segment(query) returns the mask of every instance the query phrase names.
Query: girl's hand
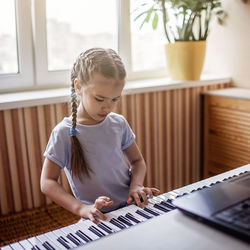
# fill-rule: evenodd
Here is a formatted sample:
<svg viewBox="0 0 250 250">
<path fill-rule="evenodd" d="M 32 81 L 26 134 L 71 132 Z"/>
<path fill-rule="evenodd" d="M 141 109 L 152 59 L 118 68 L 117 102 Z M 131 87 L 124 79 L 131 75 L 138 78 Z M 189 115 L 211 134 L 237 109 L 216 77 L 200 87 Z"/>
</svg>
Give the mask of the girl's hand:
<svg viewBox="0 0 250 250">
<path fill-rule="evenodd" d="M 155 188 L 151 188 L 138 185 L 135 186 L 131 187 L 130 186 L 129 197 L 126 203 L 131 204 L 134 200 L 139 207 L 143 207 L 143 204 L 146 205 L 148 204 L 147 194 L 151 198 L 153 198 L 153 195 L 158 195 L 160 192 L 161 191 Z M 142 205 L 141 198 L 143 199 L 143 203 Z"/>
<path fill-rule="evenodd" d="M 111 206 L 113 204 L 113 200 L 112 202 L 109 197 L 103 196 L 101 196 L 96 199 L 94 204 L 92 205 L 84 205 L 81 210 L 80 213 L 82 217 L 89 219 L 93 222 L 96 223 L 98 223 L 98 218 L 104 220 L 106 219 L 106 217 L 100 210 L 105 207 Z"/>
</svg>

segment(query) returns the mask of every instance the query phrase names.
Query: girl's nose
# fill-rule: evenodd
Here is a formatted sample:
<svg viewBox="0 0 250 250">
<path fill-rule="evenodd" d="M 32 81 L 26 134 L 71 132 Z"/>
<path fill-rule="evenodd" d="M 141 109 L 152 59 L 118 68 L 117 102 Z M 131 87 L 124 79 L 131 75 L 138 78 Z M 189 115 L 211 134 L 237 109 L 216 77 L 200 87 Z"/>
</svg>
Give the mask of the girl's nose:
<svg viewBox="0 0 250 250">
<path fill-rule="evenodd" d="M 110 111 L 113 107 L 113 103 L 110 102 L 110 101 L 106 101 L 108 102 L 104 103 L 103 108 L 102 106 L 103 110 L 108 111 Z"/>
</svg>

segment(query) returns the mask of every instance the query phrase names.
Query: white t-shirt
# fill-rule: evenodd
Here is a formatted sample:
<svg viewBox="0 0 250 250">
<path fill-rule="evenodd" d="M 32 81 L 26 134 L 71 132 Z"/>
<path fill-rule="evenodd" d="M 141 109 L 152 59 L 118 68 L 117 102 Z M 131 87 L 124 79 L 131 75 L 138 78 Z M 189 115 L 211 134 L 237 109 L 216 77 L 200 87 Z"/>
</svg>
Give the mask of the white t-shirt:
<svg viewBox="0 0 250 250">
<path fill-rule="evenodd" d="M 117 209 L 119 207 L 125 205 L 128 198 L 129 187 L 130 181 L 129 168 L 126 164 L 123 153 L 123 150 L 130 146 L 136 137 L 124 117 L 115 113 L 110 113 L 102 122 L 95 125 L 87 125 L 77 124 L 76 129 L 76 135 L 83 148 L 88 163 L 93 172 L 90 172 L 90 179 L 83 174 L 81 182 L 77 177 L 71 175 L 71 143 L 70 130 L 72 122 L 70 118 L 64 118 L 52 131 L 44 156 L 51 160 L 64 169 L 73 193 L 76 198 L 87 204 L 93 204 L 96 199 L 100 196 L 109 196 L 114 202 L 113 206 L 105 208 L 101 211 L 106 212 Z"/>
</svg>

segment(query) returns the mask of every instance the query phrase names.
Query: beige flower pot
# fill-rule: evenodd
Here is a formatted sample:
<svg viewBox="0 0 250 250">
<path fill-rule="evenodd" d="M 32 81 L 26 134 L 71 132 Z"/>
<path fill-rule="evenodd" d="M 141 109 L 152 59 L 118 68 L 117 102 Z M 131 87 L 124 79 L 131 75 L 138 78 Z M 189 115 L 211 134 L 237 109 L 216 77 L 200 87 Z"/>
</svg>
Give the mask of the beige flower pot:
<svg viewBox="0 0 250 250">
<path fill-rule="evenodd" d="M 205 57 L 206 45 L 206 41 L 178 41 L 178 42 L 166 44 L 166 51 L 167 67 L 169 75 L 172 80 L 185 80 L 183 81 L 199 80 L 202 70 L 204 62 Z"/>
</svg>

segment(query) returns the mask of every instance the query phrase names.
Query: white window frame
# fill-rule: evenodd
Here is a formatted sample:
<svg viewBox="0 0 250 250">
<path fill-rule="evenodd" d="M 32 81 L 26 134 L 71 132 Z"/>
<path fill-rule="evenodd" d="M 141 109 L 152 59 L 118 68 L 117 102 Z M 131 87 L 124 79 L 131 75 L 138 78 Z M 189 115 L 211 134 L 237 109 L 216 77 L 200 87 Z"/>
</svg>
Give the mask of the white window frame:
<svg viewBox="0 0 250 250">
<path fill-rule="evenodd" d="M 19 65 L 20 73 L 15 75 L 10 75 L 0 76 L 0 91 L 7 90 L 11 91 L 16 90 L 43 89 L 69 86 L 70 78 L 70 70 L 48 71 L 47 44 L 46 17 L 46 0 L 16 0 L 17 12 L 17 26 Z M 117 0 L 118 16 L 118 49 L 126 68 L 127 74 L 127 80 L 133 80 L 160 77 L 166 77 L 167 73 L 166 70 L 143 71 L 137 72 L 132 72 L 131 38 L 130 27 L 130 0 Z"/>
<path fill-rule="evenodd" d="M 33 32 L 34 42 L 35 60 L 35 64 L 36 82 L 38 86 L 51 87 L 61 86 L 65 86 L 70 80 L 69 70 L 65 70 L 51 71 L 48 70 L 48 63 L 47 46 L 46 13 L 46 0 L 33 0 Z"/>
</svg>

